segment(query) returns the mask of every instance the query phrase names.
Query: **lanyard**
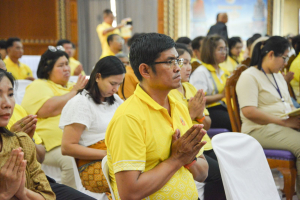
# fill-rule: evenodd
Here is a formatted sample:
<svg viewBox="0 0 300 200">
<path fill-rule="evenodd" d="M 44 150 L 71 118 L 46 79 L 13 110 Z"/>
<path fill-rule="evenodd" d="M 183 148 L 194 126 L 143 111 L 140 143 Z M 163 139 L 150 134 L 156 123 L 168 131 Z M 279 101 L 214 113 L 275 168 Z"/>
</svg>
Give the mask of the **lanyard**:
<svg viewBox="0 0 300 200">
<path fill-rule="evenodd" d="M 212 95 L 214 91 L 216 95 L 217 94 L 219 93 L 216 82 L 215 81 L 212 76 L 211 72 L 209 71 L 210 78 L 212 81 L 214 89 L 213 88 Z"/>
<path fill-rule="evenodd" d="M 280 97 L 282 102 L 285 102 L 283 97 L 282 96 L 279 88 L 276 80 L 273 74 L 272 72 L 272 74 L 274 81 L 276 85 L 277 86 L 274 85 L 268 77 L 264 70 L 265 69 L 261 69 L 262 71 L 270 82 L 274 87 L 278 93 Z"/>
</svg>

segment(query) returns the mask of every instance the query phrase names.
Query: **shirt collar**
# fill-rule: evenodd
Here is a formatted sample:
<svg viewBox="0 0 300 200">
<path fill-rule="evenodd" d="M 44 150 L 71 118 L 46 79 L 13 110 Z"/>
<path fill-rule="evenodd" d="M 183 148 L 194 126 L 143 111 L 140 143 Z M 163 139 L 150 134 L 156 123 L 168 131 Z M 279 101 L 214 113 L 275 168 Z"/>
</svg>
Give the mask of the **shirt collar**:
<svg viewBox="0 0 300 200">
<path fill-rule="evenodd" d="M 202 65 L 208 69 L 209 71 L 213 72 L 214 71 L 215 73 L 216 69 L 210 64 L 207 64 L 203 62 L 202 61 Z"/>
<path fill-rule="evenodd" d="M 134 93 L 137 97 L 143 101 L 151 107 L 156 110 L 159 110 L 166 109 L 160 105 L 149 96 L 140 86 L 140 84 L 138 84 Z M 169 95 L 168 95 L 170 107 L 176 106 L 176 100 L 172 97 Z"/>
<path fill-rule="evenodd" d="M 8 61 L 9 65 L 19 65 L 20 64 L 19 60 L 18 63 L 14 63 L 10 58 L 8 55 L 5 59 L 7 63 Z"/>
</svg>

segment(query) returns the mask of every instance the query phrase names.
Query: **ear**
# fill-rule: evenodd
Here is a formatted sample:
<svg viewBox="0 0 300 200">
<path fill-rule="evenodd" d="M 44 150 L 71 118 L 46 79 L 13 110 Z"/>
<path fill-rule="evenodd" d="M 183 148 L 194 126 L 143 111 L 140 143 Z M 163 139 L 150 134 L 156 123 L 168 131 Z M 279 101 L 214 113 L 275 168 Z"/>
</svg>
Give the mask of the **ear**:
<svg viewBox="0 0 300 200">
<path fill-rule="evenodd" d="M 140 63 L 139 70 L 139 71 L 142 77 L 146 79 L 149 79 L 150 78 L 150 74 L 151 68 L 150 66 L 144 63 L 142 63 L 141 65 Z"/>
<path fill-rule="evenodd" d="M 268 54 L 267 54 L 269 58 L 272 58 L 270 59 L 274 58 L 275 54 L 274 56 L 274 51 L 270 50 L 272 51 L 268 52 Z"/>
<path fill-rule="evenodd" d="M 101 77 L 101 73 L 97 73 L 96 76 L 96 82 L 98 82 L 99 81 Z"/>
</svg>

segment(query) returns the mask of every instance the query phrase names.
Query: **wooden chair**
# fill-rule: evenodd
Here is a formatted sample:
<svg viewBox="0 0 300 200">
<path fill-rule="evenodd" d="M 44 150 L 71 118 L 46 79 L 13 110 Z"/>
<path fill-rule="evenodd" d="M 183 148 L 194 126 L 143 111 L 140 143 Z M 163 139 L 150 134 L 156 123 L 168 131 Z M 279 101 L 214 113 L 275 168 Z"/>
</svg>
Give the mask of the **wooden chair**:
<svg viewBox="0 0 300 200">
<path fill-rule="evenodd" d="M 269 165 L 271 169 L 276 168 L 283 174 L 284 180 L 284 188 L 283 190 L 286 196 L 286 200 L 291 200 L 295 192 L 296 168 L 295 162 L 296 160 L 295 156 L 291 152 L 282 150 L 270 149 L 264 149 L 264 152 L 267 158 Z M 236 68 L 231 76 L 227 80 L 226 84 L 225 89 L 226 102 L 230 102 L 232 103 L 227 103 L 227 107 L 230 119 L 233 132 L 241 132 L 241 125 L 242 123 L 240 117 L 239 106 L 235 88 L 238 80 L 242 72 L 248 68 L 244 64 Z"/>
</svg>

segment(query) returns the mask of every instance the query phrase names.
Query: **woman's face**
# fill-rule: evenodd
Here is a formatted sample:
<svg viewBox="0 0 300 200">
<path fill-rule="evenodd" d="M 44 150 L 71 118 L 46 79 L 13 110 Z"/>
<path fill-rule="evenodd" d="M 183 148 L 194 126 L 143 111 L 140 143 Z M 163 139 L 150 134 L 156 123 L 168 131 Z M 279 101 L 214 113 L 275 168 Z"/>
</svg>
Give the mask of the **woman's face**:
<svg viewBox="0 0 300 200">
<path fill-rule="evenodd" d="M 224 41 L 225 40 L 220 39 L 217 43 L 217 46 L 215 50 L 215 54 L 216 64 L 219 64 L 225 61 L 227 53 L 227 47 Z"/>
<path fill-rule="evenodd" d="M 289 49 L 287 49 L 282 56 L 279 56 L 275 57 L 273 53 L 273 55 L 270 60 L 269 69 L 271 73 L 277 73 L 284 68 L 285 65 L 287 65 L 288 59 L 288 57 Z"/>
<path fill-rule="evenodd" d="M 181 82 L 189 82 L 190 74 L 191 74 L 191 70 L 192 68 L 190 63 L 191 61 L 191 57 L 189 53 L 185 51 L 183 55 L 182 53 L 182 55 L 178 57 L 184 59 L 183 65 L 180 70 L 181 78 Z"/>
<path fill-rule="evenodd" d="M 232 50 L 230 50 L 232 55 L 238 57 L 242 50 L 243 45 L 242 44 L 241 42 L 237 42 L 235 46 L 230 49 Z"/>
<path fill-rule="evenodd" d="M 120 85 L 122 84 L 125 74 L 116 75 L 112 75 L 103 79 L 100 73 L 98 73 L 97 76 L 96 81 L 102 97 L 105 98 L 105 97 L 109 97 L 116 93 L 117 92 Z"/>
<path fill-rule="evenodd" d="M 13 111 L 15 104 L 15 100 L 13 95 L 14 95 L 13 91 L 13 87 L 9 79 L 5 76 L 4 76 L 0 82 L 0 102 L 1 106 L 0 113 L 0 127 L 6 127 L 13 113 Z"/>
<path fill-rule="evenodd" d="M 70 68 L 68 58 L 67 60 L 66 56 L 63 56 L 59 58 L 54 65 L 53 69 L 52 70 L 49 75 L 49 80 L 53 81 L 54 83 L 59 84 L 63 86 L 66 86 L 69 80 L 70 74 Z"/>
</svg>

